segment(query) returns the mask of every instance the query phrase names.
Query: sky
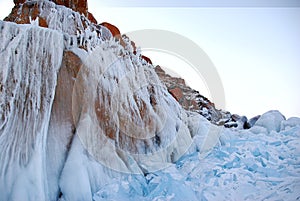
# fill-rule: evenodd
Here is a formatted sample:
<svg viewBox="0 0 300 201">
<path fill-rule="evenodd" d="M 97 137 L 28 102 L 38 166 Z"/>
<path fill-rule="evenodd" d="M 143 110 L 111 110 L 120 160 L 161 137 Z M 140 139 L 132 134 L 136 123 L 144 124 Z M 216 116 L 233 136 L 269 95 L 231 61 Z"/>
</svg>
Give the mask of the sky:
<svg viewBox="0 0 300 201">
<path fill-rule="evenodd" d="M 274 0 L 271 5 L 269 1 L 245 1 L 238 3 L 232 0 L 228 5 L 224 5 L 216 0 L 206 4 L 200 5 L 199 1 L 189 1 L 188 3 L 180 1 L 150 1 L 146 4 L 142 1 L 110 1 L 88 0 L 89 10 L 99 22 L 109 22 L 117 26 L 123 34 L 145 29 L 156 29 L 169 31 L 187 38 L 197 44 L 207 55 L 215 67 L 222 82 L 226 101 L 225 106 L 217 100 L 212 100 L 217 105 L 228 111 L 250 117 L 275 109 L 283 113 L 287 118 L 293 116 L 300 116 L 300 95 L 299 91 L 300 81 L 300 10 L 299 1 L 284 1 Z M 190 86 L 209 98 L 213 92 L 204 77 L 195 72 L 188 61 L 169 52 L 164 52 L 157 50 L 141 49 L 143 54 L 150 57 L 154 64 L 158 64 L 165 68 L 171 74 L 183 77 Z M 0 0 L 0 14 L 1 20 L 9 13 L 12 7 L 12 0 Z"/>
</svg>

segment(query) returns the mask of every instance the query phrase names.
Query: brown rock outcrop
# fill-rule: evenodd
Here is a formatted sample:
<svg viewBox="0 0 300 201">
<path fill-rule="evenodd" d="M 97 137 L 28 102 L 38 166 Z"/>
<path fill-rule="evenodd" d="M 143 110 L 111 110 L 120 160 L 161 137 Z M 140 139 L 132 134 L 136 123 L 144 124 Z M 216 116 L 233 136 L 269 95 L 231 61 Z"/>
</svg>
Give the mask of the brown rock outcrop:
<svg viewBox="0 0 300 201">
<path fill-rule="evenodd" d="M 39 18 L 39 26 L 45 27 L 49 27 L 48 26 L 46 19 L 40 16 L 40 10 L 39 5 L 41 5 L 37 2 L 29 2 L 31 1 L 26 2 L 26 0 L 14 0 L 15 6 L 9 16 L 5 18 L 5 21 L 9 21 L 14 22 L 20 24 L 29 24 L 30 22 L 30 16 L 32 20 L 35 20 L 38 16 Z M 97 24 L 97 20 L 95 18 L 92 13 L 88 12 L 88 9 L 87 0 L 50 0 L 53 2 L 58 5 L 62 5 L 66 7 L 70 8 L 76 12 L 77 12 L 86 16 L 92 23 Z"/>
<path fill-rule="evenodd" d="M 223 125 L 229 122 L 236 121 L 231 118 L 231 114 L 228 112 L 216 109 L 214 104 L 205 97 L 203 96 L 197 91 L 193 89 L 186 85 L 184 79 L 180 78 L 173 77 L 165 73 L 165 72 L 160 66 L 156 66 L 155 70 L 159 77 L 162 81 L 167 87 L 169 92 L 179 103 L 183 108 L 189 111 L 197 112 L 206 118 L 213 123 L 219 125 Z"/>
<path fill-rule="evenodd" d="M 38 16 L 39 18 L 39 26 L 44 27 L 48 27 L 48 23 L 47 23 L 46 19 L 40 16 L 40 9 L 38 5 L 38 3 L 25 3 L 23 1 L 26 1 L 24 0 L 22 1 L 18 1 L 18 2 L 14 8 L 13 8 L 11 13 L 3 20 L 8 21 L 14 22 L 18 24 L 28 24 L 30 23 L 30 19 L 35 20 Z M 21 4 L 22 2 L 24 3 L 22 7 L 18 4 Z"/>
<path fill-rule="evenodd" d="M 97 20 L 96 19 L 93 15 L 92 13 L 88 12 L 87 17 L 92 23 L 97 24 Z"/>
<path fill-rule="evenodd" d="M 73 11 L 75 10 L 66 9 L 62 6 L 57 6 L 49 1 L 27 1 L 22 4 L 18 4 L 23 1 L 19 1 L 14 7 L 11 13 L 3 20 L 6 21 L 14 22 L 18 24 L 28 24 L 35 20 L 35 26 L 37 21 L 39 26 L 48 28 L 60 31 L 65 32 L 72 35 L 77 35 L 79 33 L 83 34 L 88 27 L 91 32 L 96 32 L 98 36 L 102 36 L 105 40 L 110 38 L 111 35 L 108 29 L 100 25 L 98 25 L 96 20 L 92 14 L 88 12 L 86 17 L 82 16 L 79 12 Z"/>
<path fill-rule="evenodd" d="M 141 58 L 145 60 L 147 63 L 152 64 L 152 63 L 151 59 L 143 55 L 141 55 Z"/>
<path fill-rule="evenodd" d="M 83 15 L 88 16 L 88 7 L 87 0 L 50 0 L 59 5 L 62 5 L 72 9 L 73 10 L 80 13 L 81 14 L 85 14 Z M 17 5 L 25 3 L 26 0 L 14 0 L 15 5 Z"/>
<path fill-rule="evenodd" d="M 170 89 L 168 89 L 168 90 L 174 98 L 178 101 L 180 101 L 183 97 L 183 93 L 181 89 L 177 87 L 176 88 Z"/>
<path fill-rule="evenodd" d="M 120 43 L 124 48 L 126 45 L 127 44 L 123 41 L 120 30 L 115 26 L 107 22 L 103 22 L 99 25 L 106 27 L 111 33 L 113 37 L 120 41 Z"/>
<path fill-rule="evenodd" d="M 88 14 L 88 7 L 87 0 L 51 0 L 55 3 L 59 5 L 62 5 L 72 9 L 73 10 L 80 13 L 80 14 L 84 14 L 86 17 Z"/>
<path fill-rule="evenodd" d="M 27 0 L 14 0 L 14 3 L 15 5 L 22 4 Z"/>
</svg>

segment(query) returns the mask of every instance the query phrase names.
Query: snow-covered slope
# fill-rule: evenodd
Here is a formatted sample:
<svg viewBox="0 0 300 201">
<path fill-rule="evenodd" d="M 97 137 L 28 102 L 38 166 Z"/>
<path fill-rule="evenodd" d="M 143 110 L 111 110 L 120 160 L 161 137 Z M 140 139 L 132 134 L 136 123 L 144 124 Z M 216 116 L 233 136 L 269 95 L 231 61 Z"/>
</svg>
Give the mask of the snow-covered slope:
<svg viewBox="0 0 300 201">
<path fill-rule="evenodd" d="M 32 23 L 24 25 L 0 21 L 0 138 L 0 200 L 177 200 L 216 200 L 289 199 L 300 199 L 299 188 L 299 148 L 300 122 L 299 118 L 285 119 L 279 112 L 273 111 L 262 115 L 250 130 L 229 129 L 212 124 L 199 114 L 184 110 L 168 91 L 167 87 L 161 82 L 152 65 L 143 60 L 141 55 L 135 52 L 131 42 L 127 37 L 123 37 L 122 44 L 114 38 L 107 28 L 92 23 L 85 17 L 63 6 L 59 6 L 49 1 L 28 1 L 15 7 L 7 20 L 19 23 Z"/>
</svg>

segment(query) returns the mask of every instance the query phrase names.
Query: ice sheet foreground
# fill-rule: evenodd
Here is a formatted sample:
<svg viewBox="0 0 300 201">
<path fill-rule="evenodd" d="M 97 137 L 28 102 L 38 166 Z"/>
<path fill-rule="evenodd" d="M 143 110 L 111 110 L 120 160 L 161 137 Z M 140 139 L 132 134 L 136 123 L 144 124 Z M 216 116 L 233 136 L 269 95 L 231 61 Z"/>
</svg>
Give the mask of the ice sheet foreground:
<svg viewBox="0 0 300 201">
<path fill-rule="evenodd" d="M 249 130 L 244 130 L 236 131 L 229 129 L 223 129 L 220 137 L 219 144 L 210 151 L 205 154 L 201 154 L 197 152 L 192 153 L 183 157 L 175 164 L 164 170 L 146 175 L 145 179 L 134 176 L 130 176 L 121 183 L 113 182 L 100 190 L 93 198 L 98 201 L 103 200 L 300 200 L 300 118 L 291 118 L 287 120 L 283 120 L 281 114 L 275 111 L 271 111 L 263 115 L 254 127 Z"/>
</svg>

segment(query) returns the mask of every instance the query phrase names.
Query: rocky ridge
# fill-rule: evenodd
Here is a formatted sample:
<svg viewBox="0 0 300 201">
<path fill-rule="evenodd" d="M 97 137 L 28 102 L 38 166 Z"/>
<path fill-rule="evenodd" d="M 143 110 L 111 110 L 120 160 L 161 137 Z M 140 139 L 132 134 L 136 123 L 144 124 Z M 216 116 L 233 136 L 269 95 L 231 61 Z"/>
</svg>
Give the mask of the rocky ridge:
<svg viewBox="0 0 300 201">
<path fill-rule="evenodd" d="M 226 111 L 216 109 L 214 103 L 213 103 L 205 97 L 203 96 L 197 91 L 187 86 L 184 80 L 180 78 L 173 77 L 165 73 L 165 72 L 160 66 L 156 66 L 155 70 L 158 75 L 162 81 L 166 84 L 168 90 L 172 95 L 180 104 L 185 110 L 190 111 L 196 112 L 202 115 L 208 120 L 213 123 L 220 126 L 224 125 L 227 127 L 236 127 L 238 126 L 236 122 L 241 118 L 237 117 L 235 120 L 232 116 L 230 112 L 224 112 Z"/>
<path fill-rule="evenodd" d="M 155 70 L 161 80 L 167 87 L 170 93 L 180 104 L 183 108 L 189 111 L 197 112 L 216 125 L 224 125 L 227 127 L 237 127 L 238 125 L 237 121 L 241 119 L 241 117 L 237 115 L 233 116 L 228 112 L 221 110 L 215 108 L 215 105 L 197 91 L 187 86 L 184 80 L 167 75 L 160 66 L 156 66 Z M 92 14 L 88 12 L 87 1 L 73 1 L 51 0 L 54 4 L 52 6 L 56 4 L 65 6 L 83 15 L 83 16 L 74 17 L 75 21 L 69 19 L 69 16 L 61 17 L 60 21 L 65 21 L 65 23 L 73 24 L 76 26 L 67 27 L 68 32 L 73 29 L 74 30 L 72 34 L 79 32 L 83 33 L 86 28 L 90 29 L 90 31 L 95 31 L 99 34 L 105 32 L 103 37 L 107 39 L 111 36 L 107 33 L 107 28 L 112 35 L 123 47 L 127 46 L 123 39 L 130 41 L 131 47 L 133 48 L 133 53 L 136 54 L 136 44 L 128 39 L 127 35 L 122 35 L 119 29 L 115 26 L 107 22 L 97 23 Z M 14 0 L 15 6 L 12 11 L 12 13 L 4 20 L 22 24 L 27 24 L 38 18 L 39 26 L 58 29 L 57 27 L 51 26 L 51 20 L 49 14 L 46 10 L 43 9 L 44 3 L 36 1 Z M 152 64 L 151 59 L 141 54 L 142 59 L 151 64 Z M 87 19 L 83 17 L 84 16 L 88 18 Z"/>
</svg>

